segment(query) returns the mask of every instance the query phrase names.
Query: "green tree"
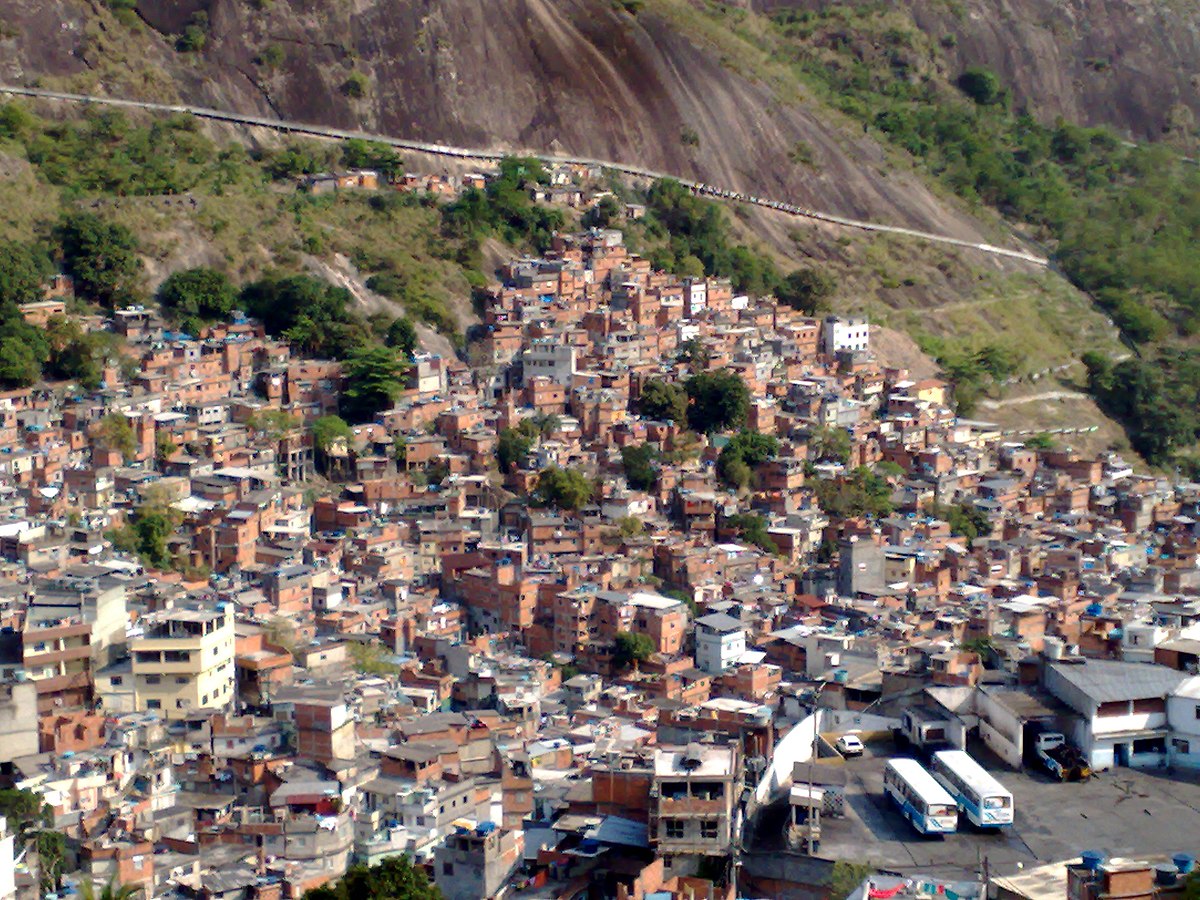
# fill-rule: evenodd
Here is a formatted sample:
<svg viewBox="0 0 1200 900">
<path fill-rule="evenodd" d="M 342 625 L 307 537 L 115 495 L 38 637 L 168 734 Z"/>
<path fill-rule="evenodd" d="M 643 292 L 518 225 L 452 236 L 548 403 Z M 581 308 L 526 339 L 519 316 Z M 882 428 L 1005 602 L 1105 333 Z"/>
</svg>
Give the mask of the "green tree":
<svg viewBox="0 0 1200 900">
<path fill-rule="evenodd" d="M 830 309 L 829 300 L 837 290 L 837 284 L 832 276 L 812 268 L 802 268 L 794 271 L 785 278 L 776 290 L 776 296 L 779 301 L 809 316 L 816 316 L 824 314 Z"/>
<path fill-rule="evenodd" d="M 388 328 L 386 336 L 387 345 L 396 349 L 406 359 L 410 360 L 414 358 L 418 342 L 418 337 L 416 329 L 411 319 L 407 317 L 402 317 L 394 320 Z"/>
<path fill-rule="evenodd" d="M 610 228 L 621 220 L 623 211 L 619 201 L 613 195 L 605 195 L 590 209 L 581 217 L 581 224 L 586 228 Z"/>
<path fill-rule="evenodd" d="M 391 348 L 375 346 L 359 350 L 346 360 L 344 372 L 347 385 L 341 397 L 341 410 L 347 420 L 354 423 L 369 422 L 380 412 L 390 408 L 405 386 L 405 377 L 409 367 Z"/>
<path fill-rule="evenodd" d="M 283 409 L 269 407 L 252 413 L 246 422 L 246 426 L 253 434 L 264 437 L 270 442 L 277 442 L 299 425 L 300 419 Z"/>
<path fill-rule="evenodd" d="M 1056 442 L 1052 435 L 1042 432 L 1033 435 L 1025 439 L 1024 443 L 1027 448 L 1037 450 L 1051 450 L 1055 448 Z"/>
<path fill-rule="evenodd" d="M 810 456 L 818 461 L 835 461 L 844 464 L 849 462 L 852 446 L 849 434 L 843 429 L 830 426 L 816 426 L 809 431 L 808 445 Z"/>
<path fill-rule="evenodd" d="M 155 438 L 155 459 L 160 467 L 168 461 L 174 454 L 178 448 L 171 434 L 167 432 L 158 432 Z"/>
<path fill-rule="evenodd" d="M 353 433 L 349 424 L 339 416 L 333 415 L 328 415 L 319 418 L 313 422 L 311 429 L 315 448 L 324 455 L 336 441 L 343 440 L 349 443 L 352 439 Z"/>
<path fill-rule="evenodd" d="M 678 260 L 674 268 L 675 270 L 674 274 L 680 277 L 698 279 L 704 277 L 705 273 L 703 262 L 697 257 L 691 254 L 687 254 Z"/>
<path fill-rule="evenodd" d="M 382 676 L 396 674 L 399 670 L 399 666 L 391 660 L 386 647 L 378 641 L 362 642 L 355 642 L 349 644 L 348 649 L 356 671 L 363 675 Z"/>
<path fill-rule="evenodd" d="M 4 818 L 17 837 L 19 843 L 23 843 L 34 832 L 53 823 L 52 812 L 40 795 L 30 790 L 6 788 L 0 790 L 0 817 Z"/>
<path fill-rule="evenodd" d="M 369 80 L 365 74 L 354 70 L 341 85 L 341 92 L 348 97 L 355 99 L 360 99 L 365 97 L 368 91 L 369 85 Z"/>
<path fill-rule="evenodd" d="M 535 498 L 542 504 L 566 510 L 577 510 L 591 501 L 595 488 L 594 483 L 578 470 L 551 466 L 540 472 L 535 491 Z"/>
<path fill-rule="evenodd" d="M 76 292 L 85 298 L 93 300 L 108 308 L 119 308 L 136 302 L 141 296 L 140 282 L 143 265 L 138 253 L 137 241 L 131 232 L 122 225 L 107 221 L 92 213 L 78 212 L 67 215 L 56 228 L 56 235 L 62 249 L 65 267 L 74 280 Z"/>
<path fill-rule="evenodd" d="M 636 662 L 644 662 L 655 652 L 655 646 L 651 638 L 644 634 L 620 631 L 615 635 L 613 655 L 613 664 L 619 671 L 628 668 Z"/>
<path fill-rule="evenodd" d="M 140 895 L 141 891 L 138 887 L 131 885 L 119 885 L 113 880 L 108 881 L 97 895 L 93 882 L 85 877 L 81 882 L 79 888 L 79 895 L 82 900 L 132 900 Z"/>
<path fill-rule="evenodd" d="M 103 417 L 99 424 L 96 439 L 99 446 L 117 452 L 127 461 L 134 456 L 137 450 L 137 442 L 135 432 L 128 418 L 120 412 L 112 412 Z"/>
<path fill-rule="evenodd" d="M 779 445 L 778 440 L 772 436 L 744 430 L 734 436 L 721 451 L 717 461 L 717 472 L 727 485 L 741 488 L 748 488 L 754 468 L 778 455 Z"/>
<path fill-rule="evenodd" d="M 416 866 L 404 854 L 387 858 L 378 864 L 370 866 L 355 865 L 337 882 L 308 891 L 303 896 L 303 900 L 444 900 L 441 892 L 431 884 L 424 870 Z"/>
<path fill-rule="evenodd" d="M 501 472 L 505 474 L 511 473 L 520 462 L 524 460 L 535 442 L 535 436 L 526 429 L 506 427 L 500 431 L 497 441 L 497 457 Z"/>
<path fill-rule="evenodd" d="M 740 513 L 725 519 L 725 523 L 736 531 L 739 538 L 760 548 L 765 552 L 775 555 L 779 553 L 778 546 L 770 536 L 768 530 L 768 523 L 763 516 L 752 513 Z"/>
<path fill-rule="evenodd" d="M 62 877 L 66 869 L 66 837 L 59 832 L 51 830 L 41 830 L 34 836 L 34 848 L 38 856 L 40 881 L 43 895 L 60 891 L 62 887 Z"/>
<path fill-rule="evenodd" d="M 677 358 L 691 367 L 694 372 L 707 367 L 710 356 L 705 346 L 697 339 L 691 338 L 679 345 Z"/>
<path fill-rule="evenodd" d="M 644 443 L 643 444 L 626 446 L 621 449 L 621 457 L 626 481 L 633 490 L 649 491 L 656 485 L 659 472 L 656 462 L 659 458 L 658 450 L 652 444 Z"/>
<path fill-rule="evenodd" d="M 172 567 L 174 561 L 168 546 L 168 540 L 174 532 L 178 524 L 178 516 L 165 505 L 147 504 L 138 509 L 132 526 L 137 540 L 137 553 L 149 567 L 160 570 L 166 570 Z"/>
<path fill-rule="evenodd" d="M 638 406 L 641 414 L 651 419 L 681 423 L 686 421 L 688 408 L 688 398 L 686 390 L 680 385 L 657 379 L 651 379 L 644 384 L 638 401 Z"/>
<path fill-rule="evenodd" d="M 990 70 L 982 67 L 971 67 L 964 71 L 959 77 L 957 81 L 960 90 L 978 104 L 986 106 L 1000 103 L 1006 96 L 998 76 Z"/>
<path fill-rule="evenodd" d="M 204 323 L 227 318 L 237 304 L 238 292 L 225 274 L 209 267 L 197 267 L 172 273 L 159 288 L 156 297 L 166 313 L 174 318 L 185 331 L 195 334 Z"/>
<path fill-rule="evenodd" d="M 831 870 L 828 888 L 828 895 L 831 900 L 844 900 L 859 887 L 865 880 L 876 872 L 875 867 L 868 863 L 845 860 L 837 860 Z"/>
<path fill-rule="evenodd" d="M 892 488 L 886 479 L 864 467 L 859 467 L 841 478 L 817 479 L 812 484 L 819 505 L 826 514 L 840 518 L 845 518 L 870 515 L 882 517 L 890 514 L 893 508 L 891 497 Z"/>
<path fill-rule="evenodd" d="M 750 394 L 745 382 L 734 372 L 723 370 L 714 372 L 704 372 L 691 377 L 686 384 L 686 392 L 692 402 L 688 410 L 688 422 L 696 432 L 712 432 L 742 427 L 746 420 L 750 405 Z"/>
<path fill-rule="evenodd" d="M 38 381 L 42 374 L 42 364 L 45 354 L 43 341 L 36 331 L 19 323 L 14 322 L 5 326 L 0 332 L 0 383 L 7 387 L 27 387 Z"/>
<path fill-rule="evenodd" d="M 49 256 L 40 246 L 9 241 L 0 242 L 0 304 L 17 304 L 41 300 L 46 282 L 54 272 Z"/>
<path fill-rule="evenodd" d="M 240 303 L 247 313 L 260 320 L 268 333 L 287 340 L 306 354 L 345 358 L 362 344 L 362 335 L 356 330 L 350 311 L 351 296 L 348 290 L 307 275 L 282 276 L 270 276 L 246 285 L 241 292 Z"/>
</svg>

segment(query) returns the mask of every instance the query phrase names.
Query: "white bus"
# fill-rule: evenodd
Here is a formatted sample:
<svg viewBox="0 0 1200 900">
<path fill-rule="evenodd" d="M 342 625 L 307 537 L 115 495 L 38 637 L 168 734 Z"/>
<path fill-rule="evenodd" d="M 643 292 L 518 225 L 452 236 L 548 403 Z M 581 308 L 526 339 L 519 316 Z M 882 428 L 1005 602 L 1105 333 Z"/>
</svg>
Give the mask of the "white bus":
<svg viewBox="0 0 1200 900">
<path fill-rule="evenodd" d="M 884 791 L 897 805 L 916 830 L 924 834 L 947 834 L 957 831 L 958 809 L 953 797 L 916 760 L 901 758 L 889 760 L 884 771 Z"/>
<path fill-rule="evenodd" d="M 967 753 L 961 750 L 946 750 L 933 754 L 932 769 L 934 776 L 956 800 L 960 809 L 965 813 L 970 822 L 979 827 L 996 828 L 1008 826 L 1013 823 L 1014 805 L 1012 794 Z"/>
</svg>

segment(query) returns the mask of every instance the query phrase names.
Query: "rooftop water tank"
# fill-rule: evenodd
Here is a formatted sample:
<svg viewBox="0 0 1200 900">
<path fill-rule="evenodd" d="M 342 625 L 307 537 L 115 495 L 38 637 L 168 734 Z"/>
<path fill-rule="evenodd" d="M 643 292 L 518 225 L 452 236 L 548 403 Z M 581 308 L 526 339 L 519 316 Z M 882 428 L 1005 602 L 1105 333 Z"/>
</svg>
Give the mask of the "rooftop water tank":
<svg viewBox="0 0 1200 900">
<path fill-rule="evenodd" d="M 1081 861 L 1084 867 L 1090 871 L 1098 871 L 1105 859 L 1105 855 L 1102 851 L 1088 850 L 1081 853 Z"/>
</svg>

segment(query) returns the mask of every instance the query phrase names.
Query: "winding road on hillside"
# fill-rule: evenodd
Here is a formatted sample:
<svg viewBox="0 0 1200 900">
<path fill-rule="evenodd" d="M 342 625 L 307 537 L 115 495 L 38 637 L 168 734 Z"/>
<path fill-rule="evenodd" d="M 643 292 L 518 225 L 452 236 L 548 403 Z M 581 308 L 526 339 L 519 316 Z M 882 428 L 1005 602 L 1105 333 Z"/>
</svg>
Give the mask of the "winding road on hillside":
<svg viewBox="0 0 1200 900">
<path fill-rule="evenodd" d="M 98 104 L 174 114 L 182 114 L 240 125 L 341 140 L 363 139 L 414 152 L 485 162 L 497 162 L 507 154 L 499 151 L 458 147 L 421 142 L 362 132 L 186 105 L 176 105 L 0 85 L 0 94 L 4 94 L 80 104 Z M 630 176 L 649 179 L 672 178 L 699 195 L 755 205 L 795 216 L 838 226 L 872 232 L 896 234 L 930 242 L 956 246 L 1047 267 L 1049 259 L 1026 251 L 996 246 L 903 227 L 863 221 L 726 189 L 627 164 L 581 157 L 536 154 L 542 161 L 552 164 L 601 166 Z"/>
</svg>

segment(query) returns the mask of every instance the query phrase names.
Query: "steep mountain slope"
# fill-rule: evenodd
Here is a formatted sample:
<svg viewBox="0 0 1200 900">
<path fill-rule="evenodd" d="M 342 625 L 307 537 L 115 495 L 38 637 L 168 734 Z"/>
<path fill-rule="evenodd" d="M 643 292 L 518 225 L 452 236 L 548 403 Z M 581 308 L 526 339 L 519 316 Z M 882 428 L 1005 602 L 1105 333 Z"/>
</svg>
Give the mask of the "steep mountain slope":
<svg viewBox="0 0 1200 900">
<path fill-rule="evenodd" d="M 0 54 L 0 80 L 41 83 L 153 99 L 180 99 L 207 105 L 466 145 L 575 152 L 641 164 L 856 216 L 978 239 L 993 236 L 963 209 L 938 197 L 918 178 L 893 167 L 877 142 L 798 102 L 794 82 L 777 89 L 750 46 L 721 48 L 687 34 L 694 11 L 682 0 L 651 3 L 635 18 L 608 0 L 365 0 L 331 3 L 310 0 L 138 0 L 140 20 L 115 19 L 100 5 L 65 0 L 34 10 L 19 0 L 0 0 L 0 13 L 12 36 Z M 207 39 L 200 53 L 176 53 L 170 44 L 200 10 L 207 16 Z M 789 158 L 799 143 L 807 148 L 814 165 L 798 165 Z M 348 82 L 363 77 L 363 97 Z"/>
<path fill-rule="evenodd" d="M 1153 140 L 1195 129 L 1200 112 L 1200 4 L 1181 0 L 910 0 L 885 5 L 908 8 L 917 26 L 944 44 L 947 56 L 960 70 L 980 64 L 997 72 L 1014 93 L 1016 101 L 1033 109 L 1048 122 L 1059 116 L 1081 125 L 1107 124 L 1137 140 Z M 838 6 L 879 7 L 877 0 L 754 0 L 753 8 L 765 12 L 783 9 L 823 10 Z"/>
</svg>

